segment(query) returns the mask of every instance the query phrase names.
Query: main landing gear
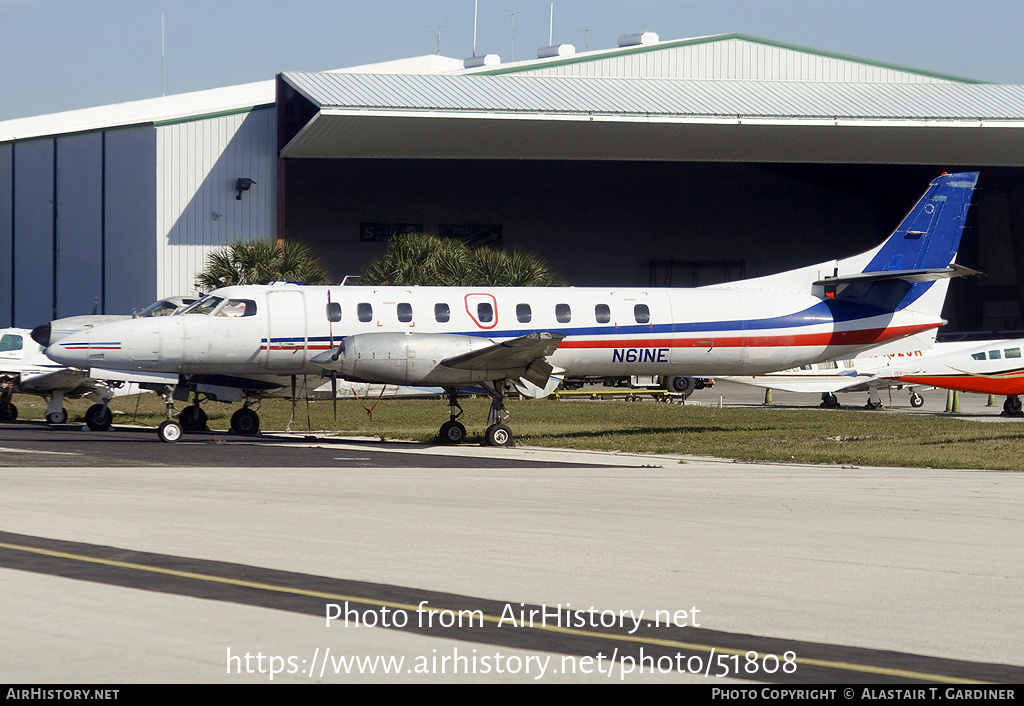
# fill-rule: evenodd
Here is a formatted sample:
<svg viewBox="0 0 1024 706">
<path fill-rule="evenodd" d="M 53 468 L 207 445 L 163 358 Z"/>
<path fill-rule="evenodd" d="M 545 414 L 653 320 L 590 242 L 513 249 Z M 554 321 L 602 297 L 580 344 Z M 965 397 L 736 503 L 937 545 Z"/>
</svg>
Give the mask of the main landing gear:
<svg viewBox="0 0 1024 706">
<path fill-rule="evenodd" d="M 207 429 L 207 415 L 200 406 L 200 395 L 196 393 L 192 404 L 184 408 L 175 421 L 173 417 L 173 388 L 167 387 L 160 393 L 166 405 L 167 420 L 161 423 L 157 430 L 160 440 L 169 443 L 179 440 L 184 432 L 203 431 Z M 256 399 L 247 396 L 242 408 L 238 409 L 231 417 L 230 426 L 233 433 L 244 436 L 259 434 L 260 422 L 258 414 L 248 406 Z"/>
<path fill-rule="evenodd" d="M 484 445 L 509 447 L 514 446 L 514 439 L 511 429 L 504 422 L 509 416 L 504 406 L 505 380 L 499 380 L 491 383 L 486 383 L 482 385 L 492 398 L 492 403 L 488 418 L 489 425 L 485 431 Z M 446 444 L 455 444 L 463 442 L 466 436 L 466 427 L 457 419 L 464 413 L 458 402 L 457 390 L 453 388 L 445 388 L 448 399 L 450 411 L 450 420 L 441 426 L 438 437 L 438 442 Z"/>
<path fill-rule="evenodd" d="M 1003 407 L 1003 416 L 1024 416 L 1024 406 L 1019 396 L 1017 395 L 1009 395 L 1004 402 Z"/>
</svg>

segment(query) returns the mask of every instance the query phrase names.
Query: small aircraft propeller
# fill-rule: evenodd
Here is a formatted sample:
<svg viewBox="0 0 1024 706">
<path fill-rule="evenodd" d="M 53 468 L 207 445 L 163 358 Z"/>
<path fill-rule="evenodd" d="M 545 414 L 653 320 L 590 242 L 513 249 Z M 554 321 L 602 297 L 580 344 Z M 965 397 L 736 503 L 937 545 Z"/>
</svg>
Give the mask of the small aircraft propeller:
<svg viewBox="0 0 1024 706">
<path fill-rule="evenodd" d="M 335 425 L 337 422 L 337 372 L 332 370 L 330 374 L 333 410 Z M 330 340 L 329 345 L 333 351 L 333 323 L 331 313 L 331 294 L 329 288 L 327 291 L 329 334 Z"/>
</svg>

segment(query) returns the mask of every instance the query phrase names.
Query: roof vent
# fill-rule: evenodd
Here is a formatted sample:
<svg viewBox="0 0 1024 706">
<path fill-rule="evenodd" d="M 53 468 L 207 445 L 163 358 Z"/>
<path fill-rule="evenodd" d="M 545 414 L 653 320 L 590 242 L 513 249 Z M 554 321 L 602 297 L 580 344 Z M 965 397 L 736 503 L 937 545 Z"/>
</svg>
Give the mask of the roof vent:
<svg viewBox="0 0 1024 706">
<path fill-rule="evenodd" d="M 659 38 L 657 34 L 653 32 L 642 32 L 638 33 L 619 35 L 618 42 L 619 47 L 625 47 L 632 46 L 653 44 L 658 42 Z"/>
<path fill-rule="evenodd" d="M 486 55 L 475 56 L 465 59 L 463 63 L 465 69 L 497 65 L 501 63 L 500 56 L 496 54 L 484 54 Z"/>
<path fill-rule="evenodd" d="M 574 55 L 576 51 L 574 45 L 570 44 L 558 44 L 539 48 L 537 52 L 537 58 L 545 58 Z"/>
</svg>

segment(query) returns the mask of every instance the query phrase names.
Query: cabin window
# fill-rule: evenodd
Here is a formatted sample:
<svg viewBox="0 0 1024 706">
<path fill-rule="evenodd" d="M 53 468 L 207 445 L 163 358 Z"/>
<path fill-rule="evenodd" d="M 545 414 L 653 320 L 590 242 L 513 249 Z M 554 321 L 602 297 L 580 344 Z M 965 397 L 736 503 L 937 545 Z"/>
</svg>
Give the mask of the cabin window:
<svg viewBox="0 0 1024 706">
<path fill-rule="evenodd" d="M 1011 358 L 1021 358 L 1021 348 L 1012 348 L 1010 349 L 1004 349 L 1004 357 L 1008 359 Z"/>
<path fill-rule="evenodd" d="M 994 351 L 989 351 L 989 359 L 992 360 L 996 360 L 1001 359 L 1001 355 L 999 350 L 992 350 Z"/>
<path fill-rule="evenodd" d="M 434 307 L 434 316 L 436 321 L 440 323 L 445 323 L 450 321 L 450 306 L 446 303 L 436 303 Z"/>
<path fill-rule="evenodd" d="M 4 334 L 0 340 L 0 352 L 22 350 L 23 346 L 23 339 L 21 335 L 11 334 Z"/>
<path fill-rule="evenodd" d="M 650 322 L 650 316 L 649 307 L 645 304 L 638 304 L 634 306 L 634 317 L 636 322 L 640 324 L 645 324 Z"/>
<path fill-rule="evenodd" d="M 569 305 L 564 303 L 560 304 L 556 304 L 555 310 L 556 316 L 556 320 L 560 323 L 569 323 L 571 319 L 571 310 Z"/>
<path fill-rule="evenodd" d="M 413 317 L 412 305 L 409 303 L 399 303 L 397 306 L 397 315 L 400 322 L 406 323 L 411 321 Z"/>
<path fill-rule="evenodd" d="M 980 353 L 976 353 L 971 356 L 974 360 L 985 360 L 986 358 L 985 354 L 986 353 L 982 352 Z"/>
<path fill-rule="evenodd" d="M 372 304 L 368 303 L 359 303 L 357 306 L 357 317 L 360 322 L 370 322 L 373 318 Z"/>
<path fill-rule="evenodd" d="M 494 315 L 492 304 L 489 302 L 480 302 L 477 306 L 477 320 L 481 323 L 489 323 L 493 321 Z"/>
<path fill-rule="evenodd" d="M 595 307 L 595 318 L 598 323 L 609 323 L 611 319 L 610 308 L 607 304 L 597 304 Z"/>
<path fill-rule="evenodd" d="M 516 313 L 518 322 L 523 323 L 529 323 L 532 319 L 532 311 L 530 305 L 521 303 L 516 305 Z"/>
<path fill-rule="evenodd" d="M 328 302 L 326 306 L 326 315 L 329 322 L 340 322 L 342 317 L 342 312 L 340 303 L 336 302 Z"/>
</svg>

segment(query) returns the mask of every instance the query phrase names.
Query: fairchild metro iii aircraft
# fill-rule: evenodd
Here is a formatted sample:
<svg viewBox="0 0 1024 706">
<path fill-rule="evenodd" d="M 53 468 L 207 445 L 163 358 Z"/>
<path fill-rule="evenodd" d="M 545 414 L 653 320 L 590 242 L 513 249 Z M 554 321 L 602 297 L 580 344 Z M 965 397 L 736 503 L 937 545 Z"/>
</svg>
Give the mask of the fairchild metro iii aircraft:
<svg viewBox="0 0 1024 706">
<path fill-rule="evenodd" d="M 258 391 L 261 376 L 302 376 L 326 371 L 352 381 L 446 388 L 451 417 L 441 428 L 441 440 L 460 442 L 465 434 L 457 398 L 459 385 L 481 384 L 495 400 L 485 441 L 493 445 L 511 445 L 512 433 L 504 423 L 503 397 L 508 386 L 537 397 L 551 391 L 561 375 L 750 375 L 835 358 L 939 326 L 948 278 L 970 272 L 953 264 L 978 174 L 973 172 L 938 176 L 889 239 L 866 253 L 765 277 L 693 289 L 615 288 L 364 287 L 236 286 L 215 290 L 177 316 L 112 323 L 57 342 L 46 351 L 52 359 L 68 366 L 173 373 L 184 379 L 213 375 L 223 384 Z M 171 442 L 182 434 L 168 402 L 168 419 L 159 428 L 160 439 Z"/>
</svg>

